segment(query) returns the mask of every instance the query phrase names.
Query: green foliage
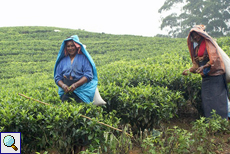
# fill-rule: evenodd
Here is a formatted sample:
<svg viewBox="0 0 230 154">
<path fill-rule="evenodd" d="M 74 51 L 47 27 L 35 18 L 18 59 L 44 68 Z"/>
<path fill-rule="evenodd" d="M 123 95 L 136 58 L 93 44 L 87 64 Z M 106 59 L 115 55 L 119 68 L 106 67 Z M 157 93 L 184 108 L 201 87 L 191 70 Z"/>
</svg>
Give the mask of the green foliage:
<svg viewBox="0 0 230 154">
<path fill-rule="evenodd" d="M 84 138 L 90 142 L 95 146 L 98 145 L 103 144 L 103 137 L 104 131 L 111 131 L 109 128 L 99 124 L 95 121 L 104 121 L 104 118 L 102 108 L 98 108 L 92 105 L 79 104 L 75 105 L 65 103 L 63 104 L 58 104 L 55 106 L 46 106 L 36 103 L 22 99 L 18 99 L 14 104 L 6 104 L 0 107 L 0 114 L 2 118 L 0 125 L 5 127 L 2 131 L 13 132 L 22 132 L 22 139 L 23 151 L 26 153 L 30 152 L 36 149 L 37 151 L 50 148 L 53 148 L 57 150 L 61 153 L 69 153 L 74 145 L 79 145 L 79 139 Z M 107 124 L 112 125 L 116 128 L 118 122 L 111 112 L 110 119 L 106 120 Z M 96 117 L 94 121 L 87 120 L 79 115 L 83 114 L 89 117 Z"/>
<path fill-rule="evenodd" d="M 156 136 L 151 134 L 145 138 L 143 140 L 142 146 L 145 150 L 143 151 L 148 151 L 147 154 L 164 153 L 176 153 L 180 154 L 185 153 L 215 153 L 218 151 L 222 151 L 222 147 L 220 146 L 224 143 L 221 139 L 220 141 L 215 140 L 216 136 L 219 136 L 225 134 L 227 130 L 229 132 L 230 128 L 230 124 L 225 120 L 227 119 L 223 119 L 218 115 L 213 112 L 213 114 L 212 118 L 206 118 L 202 117 L 201 119 L 197 120 L 193 123 L 193 126 L 191 132 L 188 131 L 180 128 L 176 126 L 173 128 L 166 128 L 162 130 L 161 134 Z"/>
<path fill-rule="evenodd" d="M 105 132 L 104 135 L 105 140 L 105 144 L 103 150 L 101 147 L 100 152 L 100 153 L 104 153 L 123 154 L 129 153 L 129 152 L 132 148 L 132 138 L 126 134 L 127 128 L 129 127 L 125 127 L 123 130 L 123 133 L 121 135 L 115 136 L 115 135 L 108 132 Z"/>
<path fill-rule="evenodd" d="M 117 117 L 121 118 L 121 122 L 131 124 L 135 128 L 144 130 L 145 129 L 153 129 L 154 126 L 158 125 L 160 121 L 172 118 L 181 111 L 188 100 L 201 112 L 201 106 L 196 102 L 200 101 L 200 86 L 201 80 L 196 76 L 182 77 L 181 72 L 190 66 L 181 62 L 187 58 L 181 57 L 177 54 L 170 54 L 166 53 L 161 56 L 143 59 L 144 60 L 122 61 L 114 62 L 114 63 L 103 67 L 101 74 L 100 90 L 104 99 L 108 101 L 105 110 L 108 111 L 117 110 Z"/>
<path fill-rule="evenodd" d="M 220 37 L 225 35 L 229 33 L 230 32 L 230 28 L 228 24 L 229 18 L 230 20 L 229 4 L 230 4 L 228 0 L 172 0 L 166 0 L 164 4 L 158 11 L 160 13 L 171 10 L 174 12 L 180 12 L 178 13 L 174 13 L 170 14 L 165 17 L 163 17 L 161 25 L 161 29 L 165 29 L 170 28 L 168 32 L 168 34 L 172 37 L 179 37 L 183 38 L 187 36 L 189 31 L 194 25 L 198 25 L 202 24 L 207 26 L 206 30 L 211 36 L 216 37 Z M 176 8 L 180 8 L 182 10 L 174 9 Z"/>
</svg>

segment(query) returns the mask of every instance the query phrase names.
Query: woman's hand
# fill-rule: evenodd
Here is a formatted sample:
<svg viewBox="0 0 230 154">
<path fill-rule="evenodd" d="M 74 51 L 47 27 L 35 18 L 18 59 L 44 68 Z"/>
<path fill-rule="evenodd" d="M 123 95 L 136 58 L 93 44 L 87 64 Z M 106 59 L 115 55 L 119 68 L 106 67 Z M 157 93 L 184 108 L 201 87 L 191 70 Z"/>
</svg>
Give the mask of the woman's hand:
<svg viewBox="0 0 230 154">
<path fill-rule="evenodd" d="M 69 92 L 73 92 L 76 88 L 81 86 L 82 85 L 87 82 L 87 79 L 84 75 L 81 79 L 74 83 L 69 87 Z"/>
<path fill-rule="evenodd" d="M 182 74 L 183 75 L 188 75 L 188 72 L 190 72 L 189 69 L 185 69 Z"/>
<path fill-rule="evenodd" d="M 74 83 L 69 87 L 69 91 L 72 92 L 78 87 L 77 81 L 76 83 Z"/>
<path fill-rule="evenodd" d="M 196 71 L 196 73 L 202 73 L 204 68 L 204 66 L 199 67 Z"/>
<path fill-rule="evenodd" d="M 62 88 L 65 92 L 66 93 L 70 92 L 69 91 L 69 87 L 65 84 L 64 85 L 63 83 Z"/>
</svg>

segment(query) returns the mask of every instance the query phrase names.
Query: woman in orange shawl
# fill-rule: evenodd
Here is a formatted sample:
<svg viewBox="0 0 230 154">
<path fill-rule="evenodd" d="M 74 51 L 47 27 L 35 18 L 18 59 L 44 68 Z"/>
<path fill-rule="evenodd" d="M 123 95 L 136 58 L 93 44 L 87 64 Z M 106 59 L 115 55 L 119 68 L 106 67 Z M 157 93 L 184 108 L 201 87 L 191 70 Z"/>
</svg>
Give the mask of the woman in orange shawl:
<svg viewBox="0 0 230 154">
<path fill-rule="evenodd" d="M 217 43 L 205 32 L 205 27 L 202 25 L 197 25 L 192 28 L 189 33 L 187 40 L 189 50 L 193 65 L 190 69 L 183 70 L 183 75 L 187 75 L 188 71 L 194 73 L 199 73 L 202 77 L 202 86 L 201 90 L 202 102 L 202 106 L 204 113 L 205 117 L 210 117 L 212 110 L 216 110 L 216 113 L 225 119 L 228 119 L 228 91 L 226 79 L 225 74 L 225 66 L 217 47 Z"/>
</svg>

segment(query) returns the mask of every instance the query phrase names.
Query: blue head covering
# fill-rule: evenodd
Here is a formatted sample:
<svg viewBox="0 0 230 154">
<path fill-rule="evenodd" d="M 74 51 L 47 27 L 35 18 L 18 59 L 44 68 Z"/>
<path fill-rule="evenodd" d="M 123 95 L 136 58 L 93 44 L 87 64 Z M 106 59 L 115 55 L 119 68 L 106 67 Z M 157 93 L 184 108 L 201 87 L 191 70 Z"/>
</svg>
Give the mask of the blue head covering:
<svg viewBox="0 0 230 154">
<path fill-rule="evenodd" d="M 88 82 L 77 88 L 76 88 L 74 92 L 83 102 L 88 103 L 92 102 L 94 97 L 95 92 L 98 82 L 97 72 L 95 64 L 89 53 L 87 51 L 83 45 L 80 41 L 77 35 L 74 35 L 64 40 L 61 45 L 56 61 L 54 69 L 54 78 L 56 74 L 56 69 L 59 63 L 65 56 L 64 50 L 65 48 L 65 42 L 71 40 L 72 40 L 77 43 L 81 46 L 81 50 L 82 52 L 87 58 L 92 66 L 93 72 L 93 79 L 89 82 Z M 59 96 L 61 96 L 64 94 L 64 90 L 63 89 L 59 87 L 58 92 Z"/>
</svg>

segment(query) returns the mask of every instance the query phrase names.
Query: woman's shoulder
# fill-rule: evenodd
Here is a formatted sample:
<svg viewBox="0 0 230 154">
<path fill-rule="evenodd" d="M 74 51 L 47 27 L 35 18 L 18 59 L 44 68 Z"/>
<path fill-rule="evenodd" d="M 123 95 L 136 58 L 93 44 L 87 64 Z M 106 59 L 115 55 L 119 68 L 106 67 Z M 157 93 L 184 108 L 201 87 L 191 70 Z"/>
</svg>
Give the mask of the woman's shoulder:
<svg viewBox="0 0 230 154">
<path fill-rule="evenodd" d="M 59 64 L 65 63 L 69 58 L 69 56 L 66 56 L 62 58 Z"/>
<path fill-rule="evenodd" d="M 77 58 L 79 62 L 80 61 L 84 63 L 89 63 L 90 61 L 87 57 L 86 55 L 82 54 L 78 54 L 77 56 L 79 57 Z"/>
</svg>

